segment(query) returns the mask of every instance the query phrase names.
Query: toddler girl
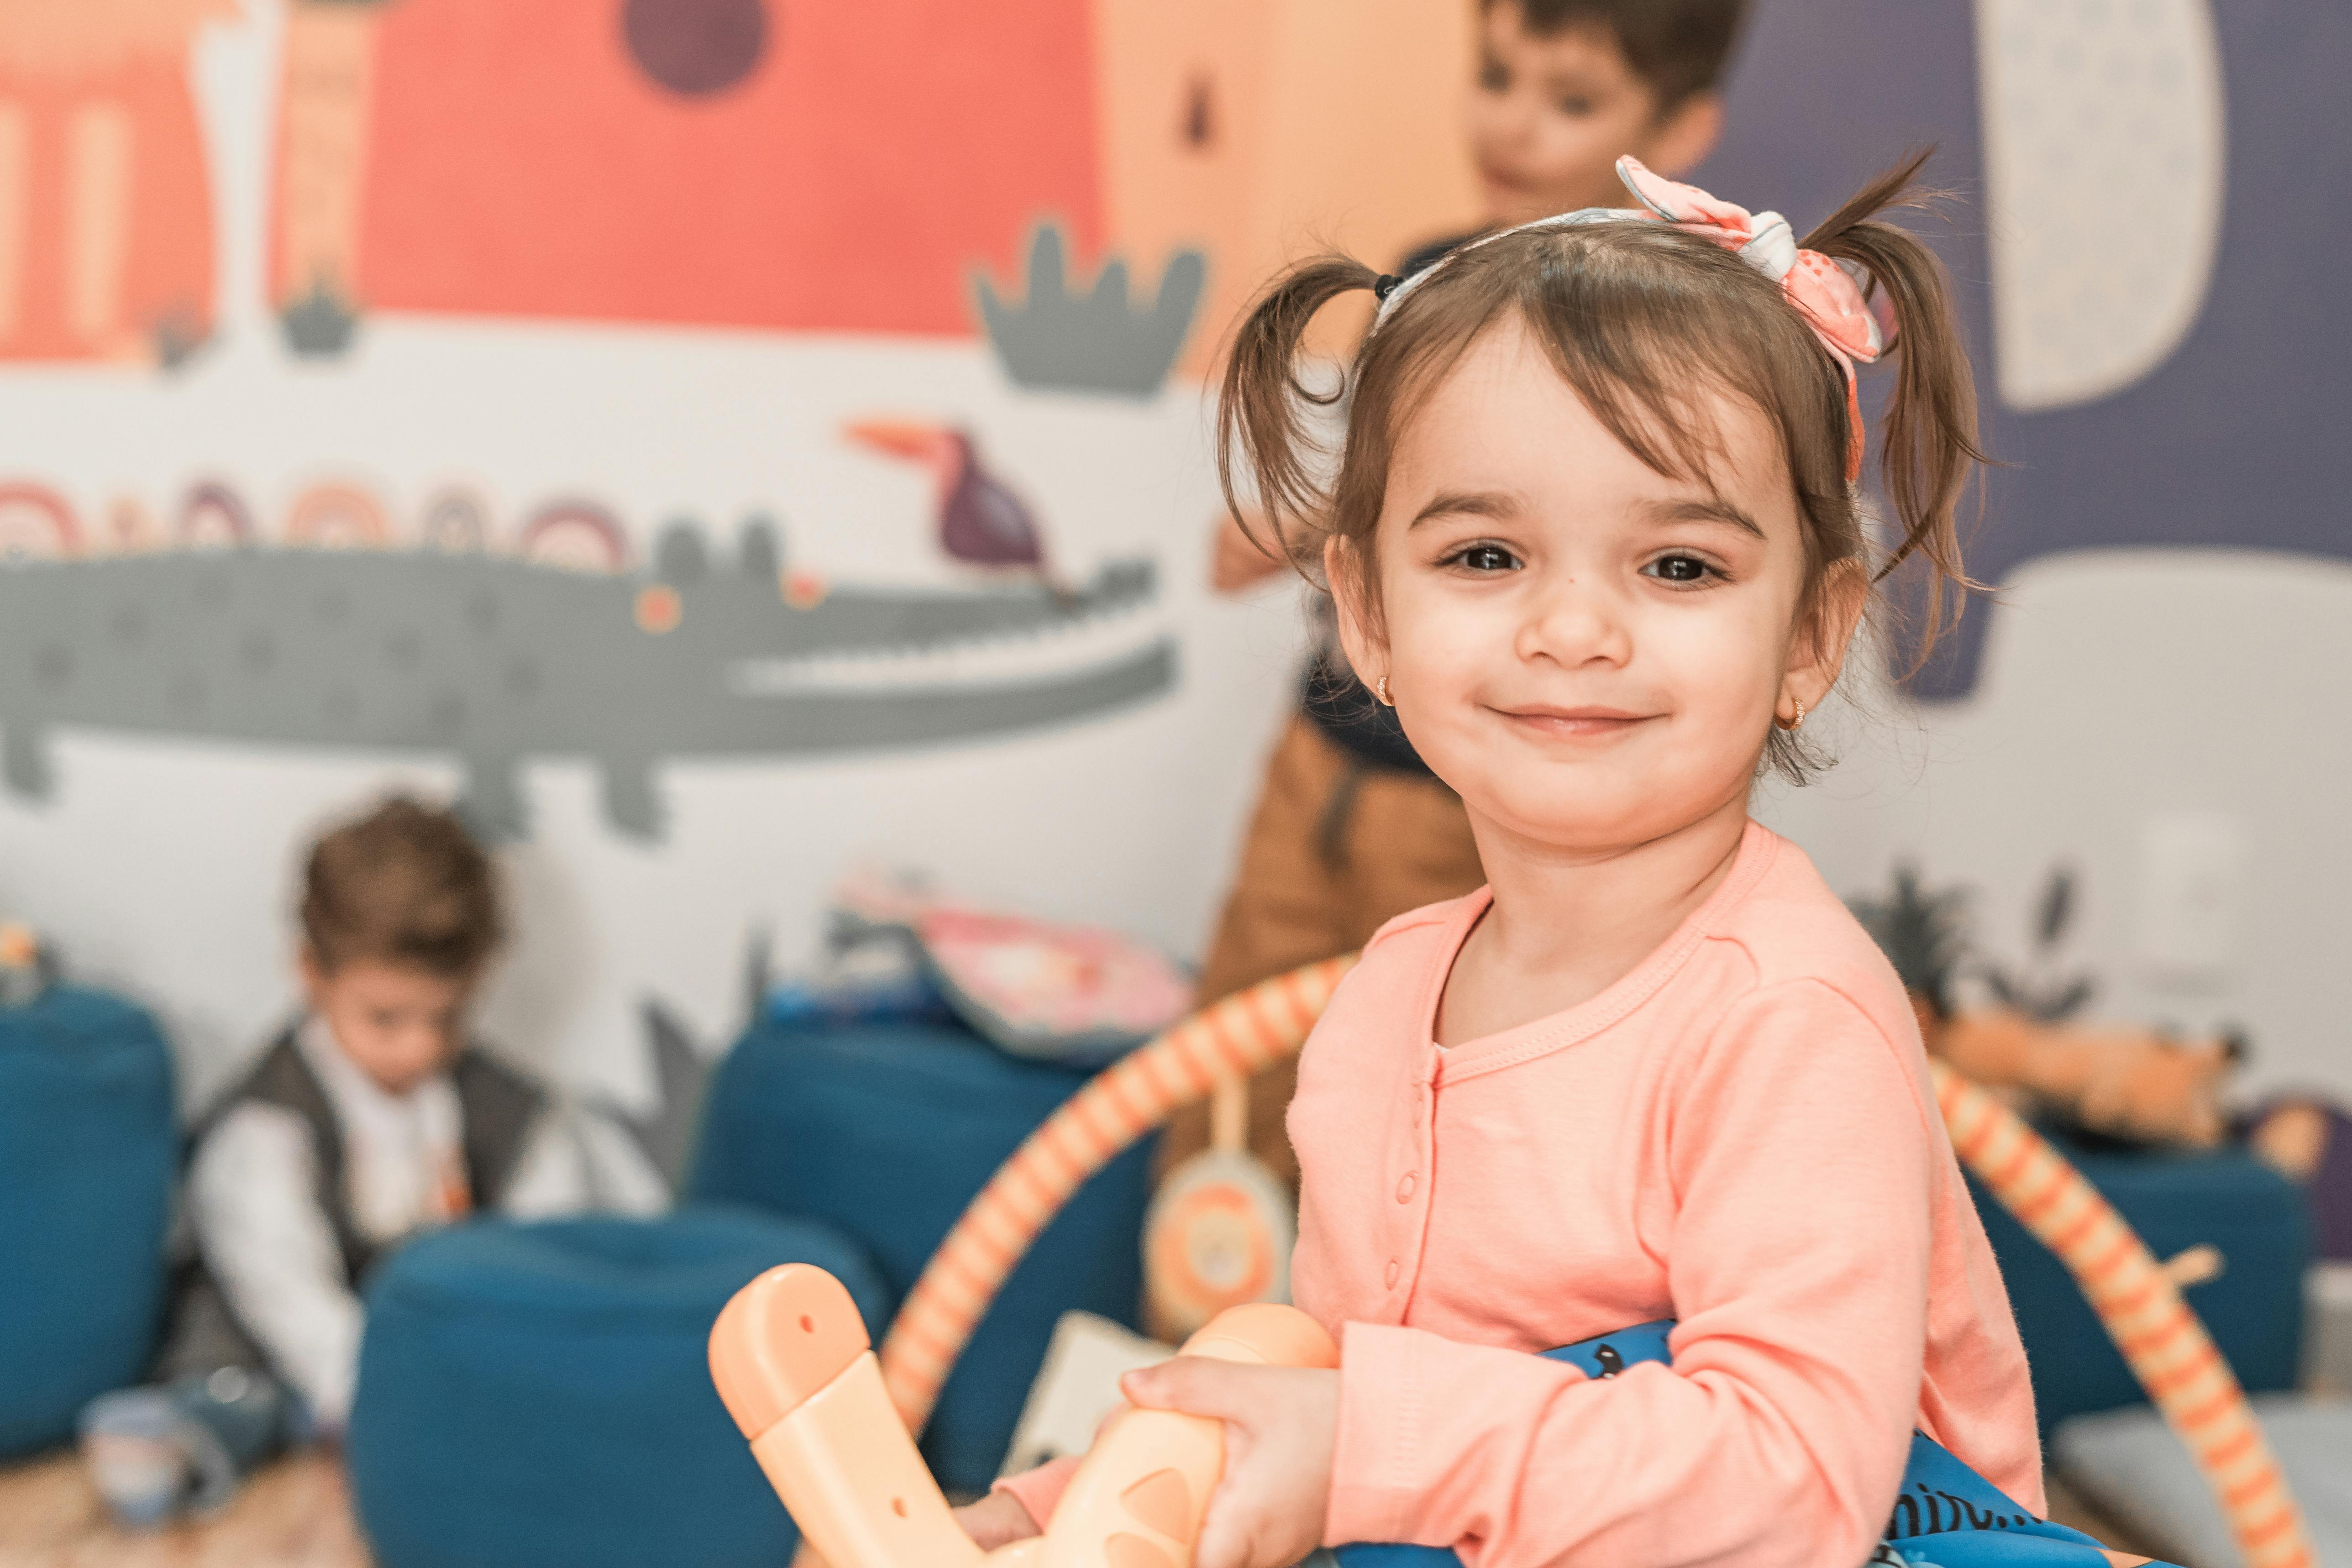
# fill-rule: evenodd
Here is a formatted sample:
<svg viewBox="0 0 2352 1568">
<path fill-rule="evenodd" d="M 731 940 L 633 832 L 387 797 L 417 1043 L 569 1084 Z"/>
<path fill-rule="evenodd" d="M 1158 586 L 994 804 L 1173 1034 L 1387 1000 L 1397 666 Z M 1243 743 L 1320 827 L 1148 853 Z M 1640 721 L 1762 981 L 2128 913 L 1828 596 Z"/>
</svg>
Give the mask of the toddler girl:
<svg viewBox="0 0 2352 1568">
<path fill-rule="evenodd" d="M 1199 1568 L 1278 1568 L 1328 1542 L 1391 1542 L 1454 1547 L 1472 1568 L 1544 1563 L 1850 1568 L 1870 1558 L 1894 1511 L 1916 1429 L 2038 1516 L 2044 1509 L 2031 1388 L 2001 1281 L 1940 1123 L 1912 1011 L 1895 973 L 1798 850 L 1749 820 L 1751 784 L 1766 767 L 1802 776 L 1804 722 L 1822 706 L 1885 567 L 1919 555 L 1945 590 L 1960 582 L 1953 510 L 1977 453 L 1970 375 L 1931 254 L 1873 215 L 1905 191 L 1920 158 L 1872 183 L 1798 246 L 1784 222 L 1655 178 L 1629 158 L 1620 169 L 1648 213 L 1587 209 L 1476 241 L 1403 285 L 1342 258 L 1305 263 L 1275 284 L 1240 332 L 1221 409 L 1230 493 L 1241 460 L 1268 516 L 1325 529 L 1324 559 L 1348 656 L 1468 811 L 1489 887 L 1393 920 L 1373 938 L 1305 1047 L 1289 1126 L 1303 1174 L 1295 1300 L 1342 1339 L 1336 1373 L 1181 1360 L 1128 1380 L 1133 1401 L 1224 1419 L 1229 1458 L 1199 1546 Z M 1329 299 L 1370 287 L 1383 302 L 1342 388 L 1315 391 L 1297 363 L 1307 322 Z M 1893 548 L 1874 548 L 1856 487 L 1864 443 L 1853 368 L 1885 348 L 1900 362 L 1879 440 Z M 1672 1358 L 1597 1376 L 1528 1354 L 1669 1318 Z M 985 1543 L 1028 1532 L 1051 1511 L 1064 1469 L 1017 1479 L 964 1516 Z M 1345 393 L 1349 417 L 1335 466 L 1315 448 L 1309 414 Z"/>
</svg>

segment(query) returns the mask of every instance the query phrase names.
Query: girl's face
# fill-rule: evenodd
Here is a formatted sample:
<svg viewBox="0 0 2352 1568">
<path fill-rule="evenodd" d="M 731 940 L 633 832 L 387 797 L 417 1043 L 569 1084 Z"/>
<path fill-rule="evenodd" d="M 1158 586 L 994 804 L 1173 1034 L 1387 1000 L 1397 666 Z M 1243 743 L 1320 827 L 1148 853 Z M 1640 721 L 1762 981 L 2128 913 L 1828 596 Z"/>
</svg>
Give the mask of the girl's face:
<svg viewBox="0 0 2352 1568">
<path fill-rule="evenodd" d="M 1597 853 L 1652 841 L 1724 810 L 1742 810 L 1773 716 L 1815 706 L 1831 685 L 1862 601 L 1858 573 L 1833 575 L 1822 639 L 1796 635 L 1805 563 L 1796 496 L 1766 420 L 1727 398 L 1707 408 L 1721 435 L 1708 484 L 1661 476 L 1609 433 L 1516 320 L 1486 331 L 1399 434 L 1375 538 L 1381 613 L 1376 635 L 1342 570 L 1335 572 L 1348 653 L 1369 684 L 1385 674 L 1404 729 L 1423 757 L 1478 819 L 1531 842 Z"/>
</svg>

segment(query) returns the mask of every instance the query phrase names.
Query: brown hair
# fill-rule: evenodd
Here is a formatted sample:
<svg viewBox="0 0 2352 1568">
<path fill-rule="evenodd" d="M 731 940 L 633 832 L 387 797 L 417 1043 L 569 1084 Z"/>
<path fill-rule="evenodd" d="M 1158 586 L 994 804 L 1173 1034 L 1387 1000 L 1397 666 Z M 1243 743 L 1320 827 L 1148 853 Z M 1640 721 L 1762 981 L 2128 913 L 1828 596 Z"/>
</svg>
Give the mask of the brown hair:
<svg viewBox="0 0 2352 1568">
<path fill-rule="evenodd" d="M 503 937 L 501 902 L 491 862 L 453 813 L 393 796 L 366 815 L 332 829 L 316 841 L 306 863 L 300 916 L 304 936 L 320 967 L 330 972 L 356 959 L 421 968 L 444 978 L 467 978 L 478 973 Z"/>
<path fill-rule="evenodd" d="M 1629 68 L 1654 91 L 1660 113 L 1673 110 L 1694 94 L 1718 88 L 1743 21 L 1746 0 L 1518 0 L 1526 31 L 1540 38 L 1576 29 L 1601 30 L 1614 40 Z M 1498 0 L 1481 0 L 1481 13 L 1490 11 Z"/>
<path fill-rule="evenodd" d="M 1343 256 L 1309 259 L 1276 279 L 1243 323 L 1226 369 L 1218 418 L 1220 475 L 1229 506 L 1241 517 L 1240 469 L 1253 476 L 1262 513 L 1294 559 L 1308 559 L 1322 538 L 1336 537 L 1376 626 L 1380 605 L 1371 537 L 1381 511 L 1393 444 L 1415 408 L 1487 327 L 1516 314 L 1591 410 L 1625 445 L 1662 476 L 1701 479 L 1722 443 L 1691 390 L 1710 387 L 1759 411 L 1773 428 L 1798 499 L 1807 563 L 1800 627 L 1817 629 L 1822 582 L 1842 562 L 1873 567 L 1862 497 L 1845 480 L 1851 426 L 1843 371 L 1776 284 L 1716 242 L 1662 223 L 1612 220 L 1553 230 L 1513 232 L 1456 253 L 1414 287 L 1361 345 L 1338 385 L 1309 386 L 1298 364 L 1306 326 L 1325 302 L 1378 282 L 1372 270 Z M 1939 263 L 1919 240 L 1874 215 L 1906 196 L 1926 151 L 1874 180 L 1801 243 L 1859 270 L 1893 307 L 1898 372 L 1877 433 L 1883 482 L 1899 538 L 1873 578 L 1916 554 L 1936 573 L 1918 642 L 1920 658 L 1936 640 L 1949 591 L 1972 587 L 1962 574 L 1955 510 L 1979 451 L 1973 381 Z M 1335 474 L 1308 420 L 1345 397 L 1349 407 Z M 1801 780 L 1811 763 L 1790 734 L 1775 730 L 1767 751 L 1772 765 Z"/>
</svg>

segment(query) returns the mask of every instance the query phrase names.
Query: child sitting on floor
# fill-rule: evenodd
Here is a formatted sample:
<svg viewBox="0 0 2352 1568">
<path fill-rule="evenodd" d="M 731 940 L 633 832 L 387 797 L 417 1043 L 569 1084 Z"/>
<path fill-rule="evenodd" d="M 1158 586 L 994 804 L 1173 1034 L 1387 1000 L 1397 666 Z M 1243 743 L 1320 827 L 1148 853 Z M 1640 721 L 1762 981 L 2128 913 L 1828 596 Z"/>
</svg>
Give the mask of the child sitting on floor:
<svg viewBox="0 0 2352 1568">
<path fill-rule="evenodd" d="M 352 1412 L 364 1321 L 360 1288 L 372 1265 L 406 1238 L 480 1211 L 541 1217 L 604 1203 L 643 1211 L 665 1201 L 660 1178 L 621 1143 L 566 1113 L 545 1090 L 469 1040 L 467 1019 L 506 928 L 494 867 L 452 814 L 396 798 L 318 840 L 304 872 L 298 962 L 307 1009 L 195 1125 L 184 1202 L 195 1253 L 182 1269 L 162 1371 L 166 1385 L 105 1396 L 84 1419 L 94 1468 L 121 1512 L 141 1518 L 216 1502 L 289 1436 L 339 1436 Z M 107 1465 L 133 1448 L 123 1436 L 141 1437 L 145 1463 Z"/>
</svg>

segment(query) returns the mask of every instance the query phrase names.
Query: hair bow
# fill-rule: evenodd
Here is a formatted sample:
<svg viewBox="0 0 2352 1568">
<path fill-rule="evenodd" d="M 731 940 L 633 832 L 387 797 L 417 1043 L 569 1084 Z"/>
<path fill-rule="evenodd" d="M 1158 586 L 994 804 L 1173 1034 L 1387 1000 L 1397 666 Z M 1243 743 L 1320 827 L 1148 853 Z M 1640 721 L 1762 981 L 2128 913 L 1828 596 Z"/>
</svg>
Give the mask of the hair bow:
<svg viewBox="0 0 2352 1568">
<path fill-rule="evenodd" d="M 1874 362 L 1885 349 L 1885 336 L 1860 287 L 1835 261 L 1820 252 L 1799 248 L 1788 220 L 1776 212 L 1753 213 L 1693 186 L 1662 178 L 1628 154 L 1617 160 L 1617 172 L 1632 193 L 1650 213 L 1686 232 L 1700 235 L 1735 251 L 1752 267 L 1779 284 L 1844 373 L 1851 433 L 1845 468 L 1848 483 L 1859 478 L 1864 449 L 1854 361 Z"/>
</svg>

